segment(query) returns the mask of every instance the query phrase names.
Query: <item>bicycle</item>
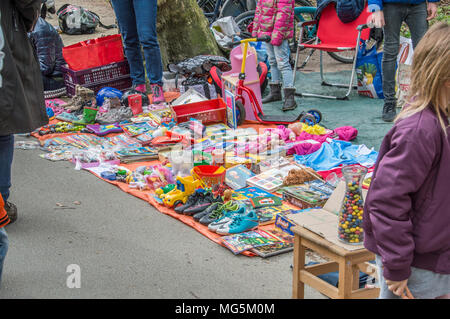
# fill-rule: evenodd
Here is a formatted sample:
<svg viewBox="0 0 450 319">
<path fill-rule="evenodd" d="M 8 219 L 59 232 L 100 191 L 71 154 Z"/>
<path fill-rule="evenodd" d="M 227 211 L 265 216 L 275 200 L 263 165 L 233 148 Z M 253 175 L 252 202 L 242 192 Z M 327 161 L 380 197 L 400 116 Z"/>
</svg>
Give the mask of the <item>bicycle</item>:
<svg viewBox="0 0 450 319">
<path fill-rule="evenodd" d="M 203 11 L 205 16 L 211 24 L 218 19 L 222 17 L 231 16 L 236 17 L 242 13 L 247 11 L 249 7 L 248 4 L 251 5 L 253 0 L 197 0 L 198 4 Z"/>
<path fill-rule="evenodd" d="M 297 43 L 299 28 L 298 23 L 313 20 L 317 9 L 307 0 L 295 0 L 294 17 L 294 37 L 289 42 L 291 52 L 295 52 L 297 48 Z M 241 31 L 251 32 L 252 24 L 256 10 L 249 10 L 251 11 L 244 12 L 236 17 L 235 20 Z M 349 64 L 353 63 L 354 54 L 353 50 L 348 52 L 327 52 L 332 58 L 339 62 Z M 303 33 L 303 39 L 314 39 L 316 34 L 316 25 L 309 28 L 304 28 Z M 312 51 L 306 61 L 307 62 L 314 51 Z M 302 68 L 307 63 L 302 63 L 304 64 L 298 68 Z"/>
</svg>

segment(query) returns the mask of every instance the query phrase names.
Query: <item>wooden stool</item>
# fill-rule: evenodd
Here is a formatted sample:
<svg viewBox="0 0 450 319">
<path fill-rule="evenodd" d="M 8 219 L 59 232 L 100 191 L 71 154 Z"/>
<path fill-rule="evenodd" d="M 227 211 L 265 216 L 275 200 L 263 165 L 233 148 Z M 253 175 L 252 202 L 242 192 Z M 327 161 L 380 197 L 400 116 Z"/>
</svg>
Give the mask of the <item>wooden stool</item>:
<svg viewBox="0 0 450 319">
<path fill-rule="evenodd" d="M 375 276 L 376 272 L 376 266 L 367 262 L 375 259 L 375 255 L 364 248 L 351 251 L 332 243 L 329 241 L 301 226 L 297 226 L 292 229 L 295 235 L 294 240 L 294 258 L 293 281 L 293 298 L 300 299 L 304 299 L 304 284 L 309 285 L 323 294 L 333 299 L 374 299 L 378 297 L 379 293 L 379 288 L 365 288 L 359 289 L 359 270 L 369 275 Z M 306 247 L 330 259 L 331 261 L 315 265 L 305 266 L 305 257 Z M 339 282 L 337 288 L 317 277 L 319 275 L 335 271 L 339 271 Z"/>
</svg>

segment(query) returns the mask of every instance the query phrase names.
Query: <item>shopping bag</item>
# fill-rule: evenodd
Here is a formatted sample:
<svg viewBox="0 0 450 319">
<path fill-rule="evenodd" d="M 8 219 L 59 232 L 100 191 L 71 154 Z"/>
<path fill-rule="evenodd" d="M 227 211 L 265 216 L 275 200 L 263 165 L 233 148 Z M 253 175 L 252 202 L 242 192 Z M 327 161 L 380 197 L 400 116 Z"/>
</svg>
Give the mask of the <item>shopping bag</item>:
<svg viewBox="0 0 450 319">
<path fill-rule="evenodd" d="M 371 49 L 367 49 L 365 41 L 362 41 L 358 53 L 356 60 L 357 90 L 358 94 L 372 98 L 384 99 L 382 87 L 382 74 L 381 63 L 383 52 L 377 52 L 375 44 Z"/>
<path fill-rule="evenodd" d="M 397 107 L 402 108 L 407 102 L 407 98 L 410 85 L 411 73 L 411 69 L 413 54 L 413 48 L 411 39 L 403 37 L 400 37 L 400 44 L 399 53 L 397 57 L 397 61 L 396 84 L 396 89 Z"/>
</svg>

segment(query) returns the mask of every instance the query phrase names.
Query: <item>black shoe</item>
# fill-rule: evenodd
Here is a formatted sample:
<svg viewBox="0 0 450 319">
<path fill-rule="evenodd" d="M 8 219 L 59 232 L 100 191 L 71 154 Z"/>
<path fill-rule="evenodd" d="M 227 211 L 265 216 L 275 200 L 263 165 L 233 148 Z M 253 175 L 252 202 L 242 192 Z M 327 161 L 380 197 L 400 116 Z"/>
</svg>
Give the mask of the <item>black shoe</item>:
<svg viewBox="0 0 450 319">
<path fill-rule="evenodd" d="M 219 195 L 216 199 L 211 192 L 208 192 L 195 203 L 189 207 L 185 209 L 184 208 L 183 214 L 190 215 L 192 215 L 205 210 L 207 208 L 213 203 L 216 202 L 222 202 L 222 199 Z"/>
<path fill-rule="evenodd" d="M 396 102 L 385 102 L 384 107 L 383 105 L 382 120 L 386 122 L 391 122 L 395 119 L 396 115 Z"/>
<path fill-rule="evenodd" d="M 17 213 L 17 209 L 16 205 L 13 204 L 7 201 L 6 202 L 4 207 L 8 216 L 10 220 L 10 224 L 14 223 L 17 219 L 18 214 Z"/>
<path fill-rule="evenodd" d="M 294 88 L 285 88 L 284 91 L 284 102 L 283 106 L 282 111 L 286 111 L 295 109 L 297 106 L 297 104 L 295 100 L 295 93 L 296 89 Z"/>
<path fill-rule="evenodd" d="M 263 99 L 262 98 L 262 103 L 267 103 L 277 101 L 281 101 L 282 99 L 281 88 L 281 84 L 275 83 L 269 83 L 270 89 L 270 94 Z"/>
<path fill-rule="evenodd" d="M 188 197 L 188 199 L 185 204 L 178 206 L 174 208 L 175 212 L 179 213 L 183 213 L 185 209 L 189 208 L 191 206 L 197 202 L 203 194 L 202 192 L 196 191 Z"/>
</svg>

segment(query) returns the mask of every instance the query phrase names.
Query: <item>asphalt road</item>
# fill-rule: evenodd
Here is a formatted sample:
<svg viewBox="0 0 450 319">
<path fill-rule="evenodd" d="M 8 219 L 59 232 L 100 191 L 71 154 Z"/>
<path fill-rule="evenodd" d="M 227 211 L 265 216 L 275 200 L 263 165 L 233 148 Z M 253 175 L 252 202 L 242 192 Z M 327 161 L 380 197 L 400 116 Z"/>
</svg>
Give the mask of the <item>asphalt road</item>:
<svg viewBox="0 0 450 319">
<path fill-rule="evenodd" d="M 51 162 L 37 156 L 43 151 L 15 149 L 12 186 L 10 200 L 18 206 L 19 218 L 15 223 L 6 227 L 11 242 L 4 267 L 0 298 L 186 298 L 291 298 L 292 274 L 290 267 L 294 256 L 289 253 L 265 259 L 257 257 L 235 256 L 227 249 L 218 245 L 183 223 L 159 212 L 146 202 L 123 192 L 118 188 L 103 181 L 86 171 L 76 171 L 70 162 Z M 69 288 L 67 282 L 72 273 L 67 271 L 69 265 L 79 265 L 80 288 Z M 326 298 L 319 293 L 306 286 L 305 298 Z M 56 203 L 60 203 L 76 209 L 59 209 Z M 75 205 L 75 200 L 82 204 Z"/>
</svg>

